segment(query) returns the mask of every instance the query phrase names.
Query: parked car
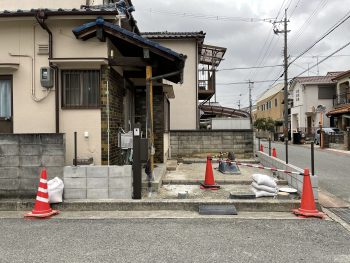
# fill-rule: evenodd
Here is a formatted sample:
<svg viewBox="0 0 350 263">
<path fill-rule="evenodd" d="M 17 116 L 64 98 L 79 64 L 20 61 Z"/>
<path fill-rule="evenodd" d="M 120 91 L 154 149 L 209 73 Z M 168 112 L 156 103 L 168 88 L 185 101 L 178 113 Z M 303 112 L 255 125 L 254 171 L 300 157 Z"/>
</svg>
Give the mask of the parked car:
<svg viewBox="0 0 350 263">
<path fill-rule="evenodd" d="M 329 135 L 334 134 L 339 134 L 341 133 L 339 129 L 337 128 L 329 127 L 325 127 L 327 128 L 322 128 L 322 130 L 325 134 Z M 320 142 L 320 129 L 317 129 L 316 132 L 314 140 L 314 142 L 317 146 Z"/>
</svg>

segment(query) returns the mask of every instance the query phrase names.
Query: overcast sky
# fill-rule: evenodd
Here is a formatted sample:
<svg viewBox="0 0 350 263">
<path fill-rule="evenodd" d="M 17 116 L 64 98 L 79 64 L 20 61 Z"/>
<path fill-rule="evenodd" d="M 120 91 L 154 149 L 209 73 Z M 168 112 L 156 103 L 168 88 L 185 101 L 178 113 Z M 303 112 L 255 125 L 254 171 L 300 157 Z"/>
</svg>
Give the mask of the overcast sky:
<svg viewBox="0 0 350 263">
<path fill-rule="evenodd" d="M 218 69 L 272 65 L 279 65 L 283 63 L 283 35 L 274 35 L 271 21 L 284 19 L 284 9 L 288 7 L 288 27 L 291 31 L 288 35 L 288 53 L 292 59 L 310 46 L 350 11 L 350 0 L 344 0 L 210 0 L 133 0 L 136 10 L 134 16 L 138 22 L 139 30 L 144 31 L 199 31 L 203 30 L 206 34 L 205 43 L 228 48 L 224 59 Z M 244 70 L 219 71 L 217 77 L 217 101 L 227 107 L 237 107 L 239 98 L 243 107 L 249 105 L 248 96 L 248 84 L 232 85 L 221 85 L 227 83 L 238 82 L 274 80 L 282 73 L 282 67 Z M 349 42 L 350 30 L 350 18 L 289 67 L 289 77 L 293 77 L 317 63 L 317 55 L 319 61 L 336 50 Z M 323 75 L 330 71 L 350 70 L 350 45 L 334 56 L 309 71 L 309 75 Z M 272 82 L 261 83 L 255 82 L 253 90 L 253 101 L 265 90 L 269 88 Z M 279 24 L 279 29 L 283 30 L 283 25 Z M 264 23 L 263 19 L 270 19 Z M 308 75 L 307 71 L 304 76 Z"/>
</svg>

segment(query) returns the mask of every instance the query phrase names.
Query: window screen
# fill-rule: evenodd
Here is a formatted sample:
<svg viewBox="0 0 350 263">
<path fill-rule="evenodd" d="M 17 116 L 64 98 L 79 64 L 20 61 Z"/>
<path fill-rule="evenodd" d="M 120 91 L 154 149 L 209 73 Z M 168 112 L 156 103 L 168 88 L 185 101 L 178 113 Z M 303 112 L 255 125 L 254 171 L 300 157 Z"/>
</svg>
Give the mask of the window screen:
<svg viewBox="0 0 350 263">
<path fill-rule="evenodd" d="M 78 108 L 81 107 L 99 107 L 99 88 L 100 78 L 98 70 L 63 70 L 62 73 L 63 106 L 66 107 Z"/>
<path fill-rule="evenodd" d="M 336 94 L 336 90 L 334 86 L 319 86 L 318 89 L 318 98 L 321 99 L 333 99 Z"/>
</svg>

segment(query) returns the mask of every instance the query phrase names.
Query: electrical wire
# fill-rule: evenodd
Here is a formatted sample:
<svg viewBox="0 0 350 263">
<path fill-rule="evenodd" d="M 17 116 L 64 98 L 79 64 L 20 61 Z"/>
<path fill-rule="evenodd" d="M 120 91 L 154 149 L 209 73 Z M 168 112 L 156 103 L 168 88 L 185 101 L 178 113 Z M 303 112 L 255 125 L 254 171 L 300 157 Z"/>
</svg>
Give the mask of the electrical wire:
<svg viewBox="0 0 350 263">
<path fill-rule="evenodd" d="M 259 66 L 243 67 L 227 68 L 216 70 L 217 71 L 223 71 L 240 70 L 257 69 L 264 68 L 268 68 L 279 67 L 283 66 L 282 64 L 280 65 L 269 65 Z"/>
</svg>

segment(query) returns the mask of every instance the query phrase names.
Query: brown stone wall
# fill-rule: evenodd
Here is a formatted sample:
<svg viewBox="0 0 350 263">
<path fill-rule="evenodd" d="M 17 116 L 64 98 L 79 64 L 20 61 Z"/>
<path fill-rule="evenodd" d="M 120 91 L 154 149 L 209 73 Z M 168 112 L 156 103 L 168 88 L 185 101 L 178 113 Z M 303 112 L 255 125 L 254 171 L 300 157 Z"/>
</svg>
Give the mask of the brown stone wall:
<svg viewBox="0 0 350 263">
<path fill-rule="evenodd" d="M 124 81 L 122 77 L 115 71 L 107 66 L 102 66 L 101 69 L 101 141 L 102 148 L 101 155 L 101 162 L 104 166 L 108 164 L 108 131 L 107 98 L 107 79 L 109 83 L 108 85 L 109 91 L 109 103 L 110 141 L 110 165 L 118 165 L 122 164 L 121 150 L 118 146 L 118 131 L 119 127 L 123 127 L 124 120 L 123 119 L 123 107 L 124 85 Z"/>
</svg>

